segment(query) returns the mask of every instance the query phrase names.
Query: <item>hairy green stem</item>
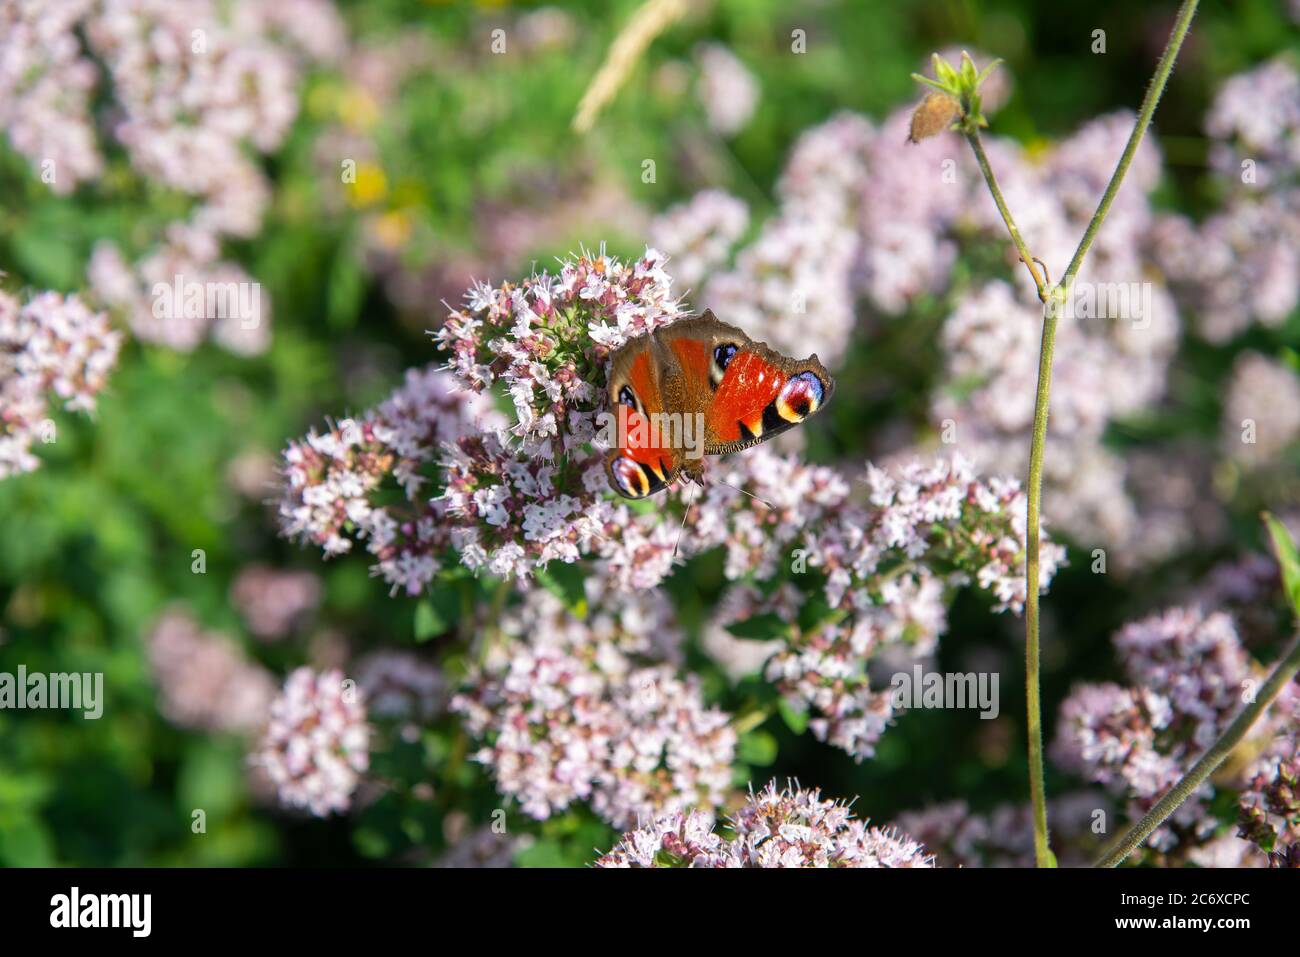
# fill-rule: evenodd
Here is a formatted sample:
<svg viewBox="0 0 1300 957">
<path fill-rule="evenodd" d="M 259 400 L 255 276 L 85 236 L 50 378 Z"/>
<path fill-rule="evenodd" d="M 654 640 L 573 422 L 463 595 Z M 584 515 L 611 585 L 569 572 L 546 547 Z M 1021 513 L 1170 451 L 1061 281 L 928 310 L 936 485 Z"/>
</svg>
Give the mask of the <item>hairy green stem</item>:
<svg viewBox="0 0 1300 957">
<path fill-rule="evenodd" d="M 1119 839 L 1116 844 L 1093 866 L 1098 867 L 1117 867 L 1131 853 L 1185 801 L 1195 792 L 1241 742 L 1255 722 L 1265 711 L 1287 683 L 1300 671 L 1300 634 L 1279 662 L 1253 701 L 1247 705 L 1184 777 L 1177 782 L 1144 817 Z"/>
<path fill-rule="evenodd" d="M 1139 112 L 1136 123 L 1117 166 L 1060 284 L 1049 292 L 1042 333 L 1027 494 L 1026 697 L 1031 799 L 1033 804 L 1035 857 L 1038 867 L 1052 866 L 1054 861 L 1048 845 L 1039 671 L 1040 521 L 1043 464 L 1047 427 L 1053 354 L 1059 307 L 1069 294 L 1069 290 L 1129 168 L 1154 113 L 1198 4 L 1198 0 L 1184 0 Z M 1185 798 L 1185 794 L 1174 803 L 1174 808 Z"/>
<path fill-rule="evenodd" d="M 1030 272 L 1040 299 L 1046 301 L 1046 279 L 1040 276 L 1033 257 L 1023 239 L 1001 192 L 1000 188 L 984 150 L 978 127 L 972 124 L 963 132 L 972 149 L 1001 216 L 1022 260 Z"/>
<path fill-rule="evenodd" d="M 1035 861 L 1038 867 L 1053 866 L 1052 856 L 1048 844 L 1041 707 L 1039 636 L 1040 522 L 1042 475 L 1057 317 L 1057 310 L 1049 306 L 1045 313 L 1041 339 L 1039 367 L 1029 468 L 1027 511 L 1027 587 L 1025 613 L 1026 623 L 1026 691 L 1029 773 L 1034 822 Z"/>
</svg>

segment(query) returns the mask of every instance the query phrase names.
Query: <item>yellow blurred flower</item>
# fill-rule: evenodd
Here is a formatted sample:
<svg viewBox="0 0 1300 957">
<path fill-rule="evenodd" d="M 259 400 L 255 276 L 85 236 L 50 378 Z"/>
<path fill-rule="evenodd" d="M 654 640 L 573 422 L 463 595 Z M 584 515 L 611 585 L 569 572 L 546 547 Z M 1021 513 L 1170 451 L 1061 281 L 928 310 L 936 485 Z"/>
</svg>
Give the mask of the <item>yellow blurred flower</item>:
<svg viewBox="0 0 1300 957">
<path fill-rule="evenodd" d="M 370 231 L 377 243 L 385 249 L 396 250 L 404 246 L 410 238 L 413 228 L 413 221 L 408 211 L 399 209 L 389 211 L 374 218 L 370 224 Z"/>
<path fill-rule="evenodd" d="M 359 87 L 352 87 L 340 93 L 336 105 L 338 115 L 344 124 L 353 130 L 364 131 L 374 126 L 380 115 L 379 105 L 367 91 Z"/>
<path fill-rule="evenodd" d="M 362 162 L 357 165 L 354 182 L 347 184 L 349 202 L 356 208 L 369 207 L 384 199 L 388 192 L 387 178 L 382 168 L 372 163 Z"/>
</svg>

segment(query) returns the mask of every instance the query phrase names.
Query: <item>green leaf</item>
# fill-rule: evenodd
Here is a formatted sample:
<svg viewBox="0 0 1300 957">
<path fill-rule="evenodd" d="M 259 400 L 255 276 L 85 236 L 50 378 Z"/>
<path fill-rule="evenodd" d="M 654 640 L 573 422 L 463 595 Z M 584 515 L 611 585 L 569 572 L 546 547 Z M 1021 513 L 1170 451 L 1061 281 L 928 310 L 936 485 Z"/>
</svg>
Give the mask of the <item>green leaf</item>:
<svg viewBox="0 0 1300 957">
<path fill-rule="evenodd" d="M 1295 542 L 1287 529 L 1278 519 L 1266 512 L 1263 517 L 1272 539 L 1275 554 L 1281 569 L 1284 590 L 1293 610 L 1300 616 L 1300 559 Z"/>
<path fill-rule="evenodd" d="M 569 862 L 560 842 L 552 839 L 542 839 L 518 852 L 515 858 L 516 866 L 523 868 L 551 868 L 568 866 Z"/>
<path fill-rule="evenodd" d="M 778 744 L 776 738 L 768 732 L 758 730 L 754 730 L 743 735 L 738 742 L 737 753 L 739 760 L 751 765 L 762 767 L 769 766 L 776 761 L 778 750 Z"/>
<path fill-rule="evenodd" d="M 936 53 L 931 56 L 936 79 L 945 85 L 948 89 L 953 90 L 958 89 L 959 79 L 959 73 Z"/>
<path fill-rule="evenodd" d="M 354 846 L 363 857 L 374 859 L 385 857 L 389 854 L 391 845 L 389 840 L 385 835 L 375 828 L 362 826 L 356 829 L 352 835 Z"/>
<path fill-rule="evenodd" d="M 774 613 L 768 612 L 735 622 L 726 626 L 727 630 L 736 637 L 748 640 L 771 640 L 789 637 L 790 625 Z"/>
<path fill-rule="evenodd" d="M 962 83 L 965 88 L 972 91 L 977 83 L 978 75 L 973 61 L 968 52 L 963 50 L 961 57 L 960 68 L 960 74 Z"/>
<path fill-rule="evenodd" d="M 460 577 L 443 575 L 435 582 L 428 594 L 417 603 L 414 617 L 413 634 L 417 643 L 422 643 L 449 631 L 456 625 L 461 613 L 461 587 L 458 583 Z"/>
<path fill-rule="evenodd" d="M 997 58 L 987 65 L 980 73 L 976 82 L 976 88 L 983 84 L 993 71 L 1004 62 L 1002 58 Z"/>
<path fill-rule="evenodd" d="M 585 575 L 580 565 L 572 563 L 553 562 L 535 572 L 537 579 L 545 588 L 561 599 L 568 610 L 578 618 L 585 618 L 587 613 L 587 604 L 585 586 Z"/>
<path fill-rule="evenodd" d="M 950 88 L 939 82 L 932 79 L 916 73 L 912 73 L 911 76 L 915 81 L 922 83 L 942 92 L 951 94 L 953 92 Z"/>
<path fill-rule="evenodd" d="M 819 592 L 814 594 L 806 600 L 799 610 L 798 621 L 801 631 L 810 632 L 837 617 L 842 617 L 842 613 L 831 607 L 825 598 L 823 593 Z"/>
<path fill-rule="evenodd" d="M 796 707 L 783 698 L 778 704 L 778 712 L 790 730 L 796 734 L 802 734 L 806 731 L 810 718 L 807 707 Z"/>
<path fill-rule="evenodd" d="M 438 613 L 430 599 L 426 598 L 419 601 L 416 606 L 414 620 L 414 636 L 417 642 L 424 642 L 444 632 L 448 626 Z"/>
</svg>

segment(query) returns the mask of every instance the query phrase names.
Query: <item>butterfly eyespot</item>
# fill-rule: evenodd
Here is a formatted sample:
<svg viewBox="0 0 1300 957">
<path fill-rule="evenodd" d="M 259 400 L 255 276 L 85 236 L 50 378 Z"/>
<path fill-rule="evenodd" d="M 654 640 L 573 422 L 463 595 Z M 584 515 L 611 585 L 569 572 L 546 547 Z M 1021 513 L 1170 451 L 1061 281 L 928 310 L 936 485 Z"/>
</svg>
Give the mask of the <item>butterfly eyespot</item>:
<svg viewBox="0 0 1300 957">
<path fill-rule="evenodd" d="M 650 480 L 643 466 L 627 456 L 618 456 L 610 461 L 609 472 L 616 490 L 626 498 L 643 498 L 650 493 Z"/>
<path fill-rule="evenodd" d="M 663 461 L 649 465 L 639 462 L 624 454 L 617 454 L 608 459 L 608 472 L 612 485 L 617 492 L 625 497 L 635 499 L 643 498 L 667 487 L 669 477 L 666 472 Z"/>
<path fill-rule="evenodd" d="M 634 394 L 629 386 L 625 385 L 619 390 L 618 397 L 619 403 L 633 410 L 637 409 L 636 399 Z"/>
<path fill-rule="evenodd" d="M 823 400 L 825 389 L 820 379 L 813 372 L 805 371 L 795 375 L 783 386 L 775 401 L 777 414 L 788 423 L 800 422 L 817 410 Z"/>
<path fill-rule="evenodd" d="M 712 382 L 715 387 L 720 383 L 727 368 L 737 353 L 738 348 L 735 344 L 725 343 L 716 346 L 713 351 L 710 375 Z"/>
</svg>

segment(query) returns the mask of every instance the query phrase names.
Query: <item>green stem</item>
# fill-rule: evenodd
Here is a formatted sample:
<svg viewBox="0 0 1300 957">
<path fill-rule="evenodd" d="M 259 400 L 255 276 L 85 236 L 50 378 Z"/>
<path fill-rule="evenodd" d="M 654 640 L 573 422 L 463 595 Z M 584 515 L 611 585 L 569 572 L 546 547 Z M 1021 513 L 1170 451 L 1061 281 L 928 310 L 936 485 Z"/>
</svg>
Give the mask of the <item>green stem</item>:
<svg viewBox="0 0 1300 957">
<path fill-rule="evenodd" d="M 1057 310 L 1049 308 L 1045 313 L 1041 339 L 1039 368 L 1029 469 L 1027 509 L 1026 678 L 1027 723 L 1031 802 L 1033 807 L 1035 856 L 1037 867 L 1052 867 L 1052 857 L 1048 846 L 1041 708 L 1039 636 L 1040 520 L 1042 474 L 1057 317 Z"/>
<path fill-rule="evenodd" d="M 1199 788 L 1241 742 L 1254 724 L 1286 685 L 1300 670 L 1300 634 L 1291 647 L 1278 663 L 1254 700 L 1244 708 L 1219 738 L 1182 779 L 1177 782 L 1143 818 L 1126 833 L 1119 840 L 1094 866 L 1099 867 L 1117 867 L 1131 853 L 1185 801 Z"/>
<path fill-rule="evenodd" d="M 1060 284 L 1051 291 L 1045 314 L 1040 351 L 1039 370 L 1030 455 L 1027 518 L 1026 673 L 1031 801 L 1033 805 L 1035 857 L 1040 868 L 1054 864 L 1048 843 L 1044 774 L 1039 666 L 1040 521 L 1043 461 L 1046 437 L 1054 344 L 1060 303 L 1064 302 L 1086 255 L 1118 191 L 1154 113 L 1196 9 L 1199 0 L 1184 0 L 1152 81 L 1147 90 L 1134 127 L 1119 162 Z"/>
<path fill-rule="evenodd" d="M 1033 257 L 1022 238 L 1004 198 L 983 147 L 978 127 L 972 124 L 963 133 L 971 146 L 980 169 L 988 185 L 999 212 L 1015 245 L 1033 280 L 1040 299 L 1046 301 L 1046 279 L 1040 276 Z"/>
</svg>

